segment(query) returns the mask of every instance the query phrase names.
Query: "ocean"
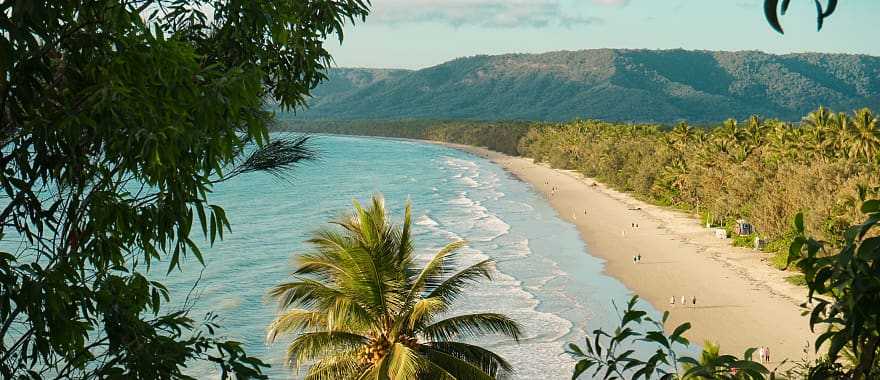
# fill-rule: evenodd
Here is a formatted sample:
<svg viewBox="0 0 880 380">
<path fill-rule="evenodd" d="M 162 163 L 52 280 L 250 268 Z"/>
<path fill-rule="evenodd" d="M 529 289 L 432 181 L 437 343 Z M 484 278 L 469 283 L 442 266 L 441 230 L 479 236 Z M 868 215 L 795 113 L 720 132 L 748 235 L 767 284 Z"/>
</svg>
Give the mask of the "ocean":
<svg viewBox="0 0 880 380">
<path fill-rule="evenodd" d="M 524 325 L 526 335 L 518 344 L 496 338 L 482 339 L 478 343 L 502 355 L 515 366 L 517 379 L 570 379 L 574 363 L 564 352 L 566 342 L 582 344 L 586 333 L 597 328 L 613 328 L 619 319 L 611 301 L 623 307 L 632 293 L 623 284 L 603 273 L 603 261 L 592 256 L 573 225 L 563 221 L 539 193 L 486 159 L 440 145 L 391 139 L 319 135 L 313 141 L 322 158 L 295 169 L 292 178 L 285 180 L 262 174 L 244 175 L 216 186 L 210 200 L 226 209 L 233 230 L 211 248 L 204 246 L 206 265 L 203 269 L 193 258 L 184 263 L 184 271 L 161 276 L 175 297 L 185 297 L 195 283 L 193 316 L 197 318 L 212 310 L 220 314 L 221 334 L 244 343 L 248 351 L 273 366 L 267 372 L 274 379 L 300 378 L 303 374 L 284 366 L 283 357 L 288 336 L 271 345 L 265 342 L 265 329 L 278 310 L 266 296 L 267 289 L 290 278 L 291 258 L 308 247 L 303 242 L 317 229 L 352 209 L 352 199 L 366 201 L 374 193 L 382 193 L 396 223 L 401 221 L 403 206 L 408 199 L 412 203 L 415 244 L 420 255 L 426 257 L 453 240 L 464 239 L 469 243 L 462 255 L 462 265 L 489 257 L 497 262 L 496 280 L 478 285 L 454 307 L 455 312 L 465 313 L 477 311 L 506 313 Z M 215 370 L 208 364 L 190 368 L 198 378 L 216 377 Z"/>
</svg>

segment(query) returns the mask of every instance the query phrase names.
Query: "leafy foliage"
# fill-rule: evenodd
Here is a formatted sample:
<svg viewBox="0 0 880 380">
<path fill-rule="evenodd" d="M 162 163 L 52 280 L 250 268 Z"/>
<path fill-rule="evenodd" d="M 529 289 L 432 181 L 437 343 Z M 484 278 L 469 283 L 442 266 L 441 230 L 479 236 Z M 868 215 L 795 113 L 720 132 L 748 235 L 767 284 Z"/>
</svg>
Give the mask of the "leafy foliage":
<svg viewBox="0 0 880 380">
<path fill-rule="evenodd" d="M 880 277 L 878 271 L 880 252 L 880 241 L 876 229 L 880 220 L 880 200 L 874 199 L 862 203 L 861 211 L 866 214 L 865 222 L 853 226 L 845 232 L 844 244 L 837 251 L 831 251 L 826 243 L 805 236 L 803 216 L 799 214 L 794 221 L 798 235 L 790 247 L 789 264 L 795 263 L 804 274 L 809 290 L 809 303 L 813 305 L 810 320 L 811 329 L 820 329 L 821 333 L 815 341 L 815 350 L 828 352 L 828 362 L 811 370 L 811 378 L 822 378 L 833 377 L 852 379 L 871 379 L 880 376 L 880 308 Z"/>
<path fill-rule="evenodd" d="M 769 370 L 750 359 L 755 349 L 746 350 L 743 360 L 730 355 L 719 355 L 717 346 L 708 343 L 699 360 L 677 352 L 691 344 L 683 335 L 691 327 L 689 323 L 685 323 L 675 328 L 671 334 L 666 334 L 664 326 L 669 314 L 665 312 L 660 322 L 649 317 L 646 312 L 637 308 L 638 296 L 633 296 L 621 314 L 620 324 L 611 334 L 601 329 L 594 330 L 592 339 L 588 336 L 583 347 L 570 343 L 566 352 L 577 360 L 572 378 L 573 380 L 586 373 L 593 378 L 611 379 L 735 379 L 763 379 Z M 648 359 L 639 359 L 635 348 L 643 348 L 649 346 L 657 347 Z"/>
<path fill-rule="evenodd" d="M 876 116 L 865 108 L 852 114 L 834 113 L 823 107 L 808 115 L 799 125 L 753 117 L 743 121 L 730 120 L 712 128 L 697 128 L 681 123 L 672 128 L 653 125 L 624 125 L 595 121 L 580 121 L 531 129 L 521 141 L 520 151 L 525 155 L 563 169 L 574 169 L 653 203 L 673 206 L 710 216 L 712 224 L 729 223 L 743 217 L 753 224 L 762 238 L 771 240 L 767 247 L 786 250 L 793 234 L 788 221 L 799 212 L 807 210 L 804 217 L 806 230 L 833 244 L 838 242 L 845 228 L 860 218 L 857 199 L 860 188 L 879 185 L 878 169 Z"/>
<path fill-rule="evenodd" d="M 779 0 L 764 0 L 764 11 L 766 19 L 773 29 L 781 34 L 785 34 L 778 19 L 778 10 L 783 16 L 788 8 L 791 0 L 783 0 L 780 7 Z M 827 5 L 823 6 L 818 0 L 813 0 L 816 9 L 817 19 L 817 30 L 821 30 L 825 19 L 833 14 L 836 9 L 839 0 L 828 0 Z"/>
<path fill-rule="evenodd" d="M 234 175 L 263 170 L 278 174 L 312 155 L 303 139 L 268 141 L 272 115 L 264 110 L 268 99 L 274 99 L 282 109 L 304 105 L 309 90 L 322 80 L 331 57 L 322 44 L 330 36 L 342 37 L 343 25 L 367 15 L 365 1 L 308 1 L 111 0 L 105 1 L 4 1 L 0 7 L 0 177 L 0 233 L 3 251 L 0 255 L 0 374 L 4 378 L 188 378 L 184 367 L 196 360 L 216 362 L 222 377 L 261 377 L 262 362 L 247 355 L 240 343 L 215 336 L 217 325 L 213 315 L 198 323 L 187 314 L 188 302 L 179 310 L 166 310 L 172 295 L 151 274 L 181 269 L 187 257 L 203 262 L 206 256 L 194 239 L 200 234 L 212 243 L 231 227 L 223 208 L 208 201 L 212 186 Z"/>
<path fill-rule="evenodd" d="M 390 223 L 381 197 L 375 195 L 366 209 L 355 200 L 353 214 L 336 222 L 342 231 L 329 229 L 316 232 L 309 242 L 314 247 L 312 251 L 297 255 L 293 281 L 278 285 L 269 294 L 279 302 L 282 310 L 268 329 L 267 339 L 272 342 L 282 334 L 295 334 L 288 347 L 287 359 L 294 367 L 309 366 L 306 379 L 491 379 L 508 375 L 514 370 L 502 357 L 479 346 L 456 341 L 462 338 L 476 338 L 489 334 L 499 334 L 517 341 L 522 334 L 517 323 L 504 315 L 492 313 L 479 313 L 450 316 L 452 305 L 467 287 L 479 280 L 491 278 L 491 260 L 481 261 L 456 271 L 457 250 L 465 244 L 461 241 L 453 242 L 441 249 L 421 267 L 417 265 L 411 233 L 410 207 L 406 207 L 402 228 Z"/>
</svg>

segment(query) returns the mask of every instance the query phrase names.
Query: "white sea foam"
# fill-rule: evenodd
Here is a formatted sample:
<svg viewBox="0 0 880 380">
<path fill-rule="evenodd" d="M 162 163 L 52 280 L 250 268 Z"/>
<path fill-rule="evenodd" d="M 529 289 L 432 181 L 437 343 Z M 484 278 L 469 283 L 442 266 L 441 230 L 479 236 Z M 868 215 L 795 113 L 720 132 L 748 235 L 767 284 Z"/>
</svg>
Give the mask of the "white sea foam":
<svg viewBox="0 0 880 380">
<path fill-rule="evenodd" d="M 447 203 L 454 206 L 458 206 L 471 207 L 476 206 L 475 202 L 471 199 L 466 196 L 466 192 L 461 192 L 458 196 L 454 198 L 447 201 Z"/>
<path fill-rule="evenodd" d="M 481 185 L 473 178 L 475 177 L 469 177 L 465 176 L 460 178 L 462 183 L 466 186 L 468 187 L 475 188 L 479 187 Z"/>
<path fill-rule="evenodd" d="M 521 279 L 499 268 L 492 282 L 480 283 L 474 291 L 465 294 L 456 313 L 481 312 L 502 312 L 523 324 L 524 335 L 518 345 L 500 339 L 482 338 L 479 343 L 499 353 L 512 362 L 530 364 L 517 366 L 517 379 L 564 378 L 570 376 L 573 366 L 571 359 L 562 354 L 564 341 L 576 331 L 584 330 L 562 315 L 561 311 L 573 311 L 580 316 L 582 307 L 575 298 L 567 294 L 567 273 L 551 260 L 534 256 L 528 238 L 524 236 L 511 236 L 511 225 L 497 213 L 491 211 L 482 203 L 491 204 L 508 195 L 501 191 L 502 181 L 497 174 L 483 169 L 477 163 L 452 157 L 442 158 L 452 180 L 447 183 L 459 192 L 446 201 L 447 208 L 430 216 L 437 225 L 432 225 L 425 220 L 419 219 L 420 224 L 440 235 L 460 235 L 472 243 L 460 253 L 460 265 L 467 265 L 490 257 L 516 273 L 532 277 Z M 534 207 L 522 201 L 503 202 L 504 210 L 516 214 L 533 211 Z"/>
<path fill-rule="evenodd" d="M 512 244 L 513 245 L 506 250 L 516 257 L 526 257 L 531 254 L 531 250 L 529 247 L 529 241 L 526 237 L 522 239 Z"/>
<path fill-rule="evenodd" d="M 425 226 L 429 226 L 434 227 L 439 226 L 439 223 L 431 218 L 428 214 L 423 214 L 417 218 L 415 223 L 416 225 Z"/>
<path fill-rule="evenodd" d="M 530 213 L 534 209 L 549 209 L 548 205 L 520 182 L 513 180 L 500 169 L 481 159 L 460 159 L 463 155 L 453 152 L 421 155 L 409 148 L 396 152 L 390 142 L 327 137 L 329 147 L 341 140 L 352 147 L 346 148 L 378 160 L 389 159 L 386 165 L 357 166 L 343 160 L 328 160 L 328 166 L 309 172 L 322 180 L 308 181 L 301 198 L 275 192 L 253 207 L 252 197 L 245 197 L 254 186 L 251 180 L 237 184 L 238 193 L 218 192 L 241 210 L 228 210 L 232 216 L 238 215 L 236 232 L 216 248 L 222 254 L 213 256 L 222 264 L 209 266 L 200 293 L 204 309 L 228 308 L 223 314 L 231 336 L 250 342 L 247 349 L 274 366 L 266 371 L 273 378 L 301 378 L 302 373 L 292 373 L 283 366 L 284 344 L 261 345 L 266 318 L 275 312 L 274 305 L 255 306 L 237 302 L 261 297 L 266 288 L 289 279 L 289 267 L 284 265 L 292 248 L 299 253 L 308 245 L 296 243 L 308 238 L 307 232 L 349 209 L 351 196 L 364 197 L 362 185 L 344 179 L 367 175 L 388 194 L 413 194 L 416 260 L 420 266 L 449 241 L 467 239 L 470 245 L 460 251 L 457 269 L 491 257 L 496 263 L 495 281 L 483 281 L 468 289 L 451 310 L 456 315 L 477 312 L 496 312 L 505 314 L 523 324 L 524 336 L 519 344 L 494 336 L 481 337 L 475 342 L 501 355 L 515 366 L 515 379 L 557 379 L 571 377 L 574 362 L 563 353 L 565 343 L 581 341 L 588 331 L 613 322 L 614 313 L 609 311 L 609 299 L 625 301 L 629 291 L 593 268 L 590 260 L 574 258 L 568 251 L 580 246 L 575 231 L 565 228 L 550 237 L 540 235 L 556 226 L 565 226 L 551 213 Z M 255 243 L 265 252 L 259 259 L 243 258 L 238 252 L 253 248 Z M 216 375 L 215 369 L 190 367 L 195 378 L 209 378 Z M 389 198 L 397 223 L 402 199 Z M 188 292 L 192 283 L 174 285 L 175 292 Z M 228 288 L 230 280 L 255 286 Z M 364 143 L 389 149 L 364 149 Z M 413 165 L 398 165 L 400 158 Z"/>
<path fill-rule="evenodd" d="M 496 239 L 509 233 L 510 229 L 510 225 L 505 222 L 501 219 L 493 214 L 487 214 L 481 218 L 477 222 L 481 229 L 486 232 L 488 236 L 481 238 L 485 241 L 491 241 Z"/>
</svg>

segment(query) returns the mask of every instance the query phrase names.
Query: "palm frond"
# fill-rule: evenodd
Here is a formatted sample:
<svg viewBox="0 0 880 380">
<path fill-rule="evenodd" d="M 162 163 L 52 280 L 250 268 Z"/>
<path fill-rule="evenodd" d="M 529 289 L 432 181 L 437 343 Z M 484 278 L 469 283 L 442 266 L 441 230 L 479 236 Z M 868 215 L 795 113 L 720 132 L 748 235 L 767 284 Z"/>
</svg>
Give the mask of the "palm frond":
<svg viewBox="0 0 880 380">
<path fill-rule="evenodd" d="M 439 321 L 423 328 L 419 331 L 427 340 L 437 342 L 450 341 L 457 337 L 476 337 L 493 334 L 498 334 L 512 338 L 518 342 L 519 338 L 522 334 L 520 325 L 510 318 L 504 315 L 496 313 L 476 313 L 456 316 Z"/>
<path fill-rule="evenodd" d="M 404 210 L 404 220 L 398 244 L 399 247 L 398 252 L 398 259 L 402 261 L 407 261 L 408 265 L 413 249 L 413 246 L 411 238 L 411 203 L 407 200 Z"/>
<path fill-rule="evenodd" d="M 451 276 L 435 287 L 427 289 L 429 292 L 425 298 L 439 297 L 445 300 L 447 304 L 451 304 L 461 293 L 465 287 L 476 283 L 482 278 L 491 280 L 491 273 L 494 264 L 490 258 L 472 265 Z"/>
<path fill-rule="evenodd" d="M 318 303 L 329 305 L 329 300 L 333 300 L 339 297 L 348 297 L 349 295 L 336 288 L 327 285 L 321 282 L 309 279 L 305 279 L 301 278 L 296 281 L 279 284 L 272 288 L 269 292 L 269 297 L 277 300 L 280 308 L 285 308 L 293 306 L 299 306 L 305 308 L 310 308 Z"/>
<path fill-rule="evenodd" d="M 339 355 L 343 355 L 362 347 L 370 342 L 368 338 L 358 334 L 347 332 L 331 331 L 333 332 L 326 331 L 322 332 L 317 332 L 305 333 L 298 336 L 291 342 L 286 351 L 286 359 L 292 366 L 297 368 L 304 363 L 317 361 Z"/>
<path fill-rule="evenodd" d="M 514 374 L 513 366 L 500 356 L 491 351 L 481 347 L 459 342 L 431 342 L 424 345 L 448 354 L 478 367 L 491 376 L 496 377 L 504 377 Z"/>
<path fill-rule="evenodd" d="M 425 360 L 417 353 L 408 347 L 400 343 L 395 343 L 390 348 L 389 354 L 384 358 L 380 367 L 380 378 L 408 380 L 418 380 L 420 374 L 426 369 Z"/>
<path fill-rule="evenodd" d="M 419 349 L 419 353 L 425 357 L 433 364 L 441 368 L 456 379 L 481 380 L 495 380 L 495 377 L 490 375 L 482 370 L 478 367 L 454 356 L 427 346 L 423 346 Z"/>
<path fill-rule="evenodd" d="M 350 380 L 354 379 L 361 374 L 365 367 L 357 358 L 357 351 L 349 351 L 349 352 L 321 359 L 310 367 L 304 379 L 307 380 Z"/>
<path fill-rule="evenodd" d="M 460 240 L 448 244 L 436 253 L 434 257 L 425 265 L 419 274 L 412 282 L 410 286 L 410 292 L 407 297 L 407 301 L 413 300 L 427 288 L 432 288 L 441 284 L 443 278 L 448 270 L 456 252 L 466 244 L 465 241 Z"/>
<path fill-rule="evenodd" d="M 420 299 L 414 304 L 409 314 L 408 318 L 400 318 L 401 322 L 406 323 L 407 327 L 409 331 L 414 331 L 422 326 L 435 315 L 441 313 L 447 309 L 448 307 L 444 300 L 438 297 Z"/>
<path fill-rule="evenodd" d="M 267 144 L 256 148 L 239 164 L 230 171 L 222 180 L 227 180 L 242 174 L 254 172 L 265 172 L 283 179 L 299 163 L 317 159 L 319 153 L 309 144 L 310 136 L 298 136 L 296 137 L 282 137 L 273 139 Z"/>
<path fill-rule="evenodd" d="M 420 380 L 457 380 L 457 378 L 438 365 L 432 362 L 429 359 L 425 361 L 426 365 L 426 370 L 420 376 Z"/>
<path fill-rule="evenodd" d="M 353 269 L 358 271 L 359 267 L 352 268 L 348 266 L 350 262 L 340 257 L 335 253 L 331 254 L 325 253 L 303 253 L 298 255 L 296 259 L 297 269 L 293 274 L 296 276 L 308 276 L 311 278 L 317 278 L 326 281 L 333 281 L 337 279 L 349 278 L 354 275 L 349 272 Z"/>
<path fill-rule="evenodd" d="M 267 329 L 267 335 L 266 340 L 270 343 L 274 342 L 278 335 L 290 333 L 297 333 L 305 331 L 318 331 L 327 329 L 327 320 L 324 313 L 301 309 L 291 309 L 283 312 L 274 319 Z"/>
</svg>

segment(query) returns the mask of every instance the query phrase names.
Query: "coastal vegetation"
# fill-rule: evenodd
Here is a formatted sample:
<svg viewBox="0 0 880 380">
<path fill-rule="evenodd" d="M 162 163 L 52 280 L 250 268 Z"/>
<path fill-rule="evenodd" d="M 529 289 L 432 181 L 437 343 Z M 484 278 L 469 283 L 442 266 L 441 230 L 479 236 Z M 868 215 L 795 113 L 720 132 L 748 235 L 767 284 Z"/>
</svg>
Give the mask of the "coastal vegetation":
<svg viewBox="0 0 880 380">
<path fill-rule="evenodd" d="M 872 197 L 880 183 L 880 164 L 877 153 L 880 149 L 880 127 L 876 116 L 870 109 L 860 109 L 849 113 L 837 112 L 821 107 L 794 123 L 754 116 L 741 121 L 730 119 L 717 125 L 693 126 L 684 123 L 668 126 L 653 124 L 626 124 L 582 119 L 565 123 L 520 123 L 449 121 L 442 122 L 410 121 L 385 124 L 380 121 L 363 121 L 358 124 L 339 123 L 331 132 L 359 134 L 368 129 L 392 136 L 396 135 L 488 147 L 497 151 L 529 157 L 557 168 L 574 170 L 651 203 L 678 208 L 692 213 L 709 225 L 732 230 L 737 219 L 746 219 L 756 230 L 745 236 L 734 235 L 733 243 L 752 247 L 756 237 L 765 241 L 764 250 L 775 254 L 773 264 L 780 268 L 785 267 L 788 248 L 795 234 L 789 220 L 803 211 L 807 233 L 833 245 L 842 244 L 844 230 L 860 219 L 859 196 Z M 293 130 L 304 131 L 304 123 L 289 125 Z"/>
<path fill-rule="evenodd" d="M 269 294 L 278 301 L 282 311 L 268 328 L 268 341 L 275 341 L 282 333 L 294 336 L 287 350 L 287 361 L 295 367 L 308 366 L 306 379 L 492 379 L 511 375 L 513 368 L 502 357 L 477 345 L 456 341 L 460 339 L 473 339 L 489 334 L 499 334 L 510 338 L 510 344 L 515 344 L 522 334 L 518 323 L 503 315 L 494 313 L 479 313 L 452 315 L 454 302 L 475 283 L 481 279 L 491 279 L 493 261 L 485 259 L 457 271 L 456 260 L 464 241 L 453 242 L 440 249 L 419 268 L 412 238 L 410 206 L 406 205 L 402 226 L 392 225 L 381 196 L 374 196 L 366 209 L 355 200 L 353 213 L 336 222 L 339 230 L 324 229 L 316 232 L 309 241 L 313 250 L 295 255 L 296 269 L 293 273 L 294 280 L 276 286 Z"/>
<path fill-rule="evenodd" d="M 770 242 L 767 247 L 784 253 L 793 235 L 790 220 L 800 212 L 804 212 L 806 231 L 820 239 L 835 244 L 840 243 L 845 229 L 859 220 L 859 191 L 872 195 L 880 181 L 876 151 L 880 148 L 880 129 L 872 110 L 862 109 L 850 113 L 835 113 L 821 106 L 797 125 L 753 116 L 744 121 L 729 120 L 713 128 L 695 128 L 682 123 L 670 128 L 653 125 L 623 125 L 594 121 L 580 121 L 531 129 L 521 140 L 520 151 L 524 155 L 560 168 L 575 170 L 650 202 L 684 209 L 700 215 L 708 225 L 732 226 L 736 219 L 746 219 L 756 226 L 755 235 Z M 784 254 L 776 262 L 784 267 Z"/>
<path fill-rule="evenodd" d="M 647 312 L 637 307 L 638 296 L 632 296 L 624 310 L 617 310 L 620 315 L 620 324 L 611 332 L 598 329 L 584 339 L 583 347 L 573 343 L 567 345 L 566 353 L 572 356 L 577 362 L 571 379 L 576 379 L 583 375 L 588 375 L 593 378 L 614 379 L 667 379 L 671 380 L 724 379 L 735 379 L 754 380 L 765 379 L 771 372 L 761 364 L 752 360 L 755 349 L 748 349 L 741 358 L 731 355 L 719 355 L 719 346 L 707 341 L 698 359 L 679 352 L 690 346 L 690 342 L 684 335 L 691 327 L 690 323 L 684 323 L 678 326 L 670 333 L 666 332 L 665 324 L 670 312 L 665 312 L 660 320 L 656 320 L 649 316 Z M 642 348 L 653 354 L 646 358 L 640 358 L 635 348 Z"/>
<path fill-rule="evenodd" d="M 214 365 L 218 378 L 264 378 L 265 363 L 247 353 L 242 343 L 217 334 L 217 315 L 191 316 L 191 299 L 172 294 L 162 281 L 167 273 L 210 259 L 204 247 L 222 238 L 230 226 L 224 208 L 208 199 L 213 187 L 232 177 L 260 171 L 282 175 L 297 163 L 315 156 L 302 139 L 271 139 L 268 130 L 273 115 L 266 111 L 268 98 L 284 110 L 303 105 L 311 88 L 321 81 L 332 58 L 324 45 L 326 38 L 340 37 L 344 26 L 367 16 L 367 4 L 360 0 L 291 2 L 174 0 L 101 1 L 3 1 L 0 20 L 0 230 L 0 379 L 191 379 L 195 364 Z"/>
</svg>

